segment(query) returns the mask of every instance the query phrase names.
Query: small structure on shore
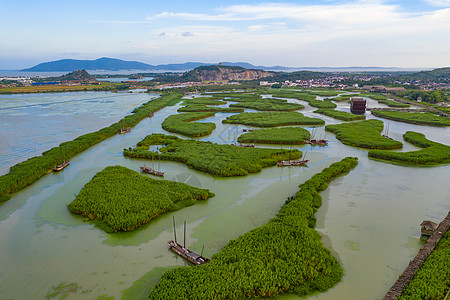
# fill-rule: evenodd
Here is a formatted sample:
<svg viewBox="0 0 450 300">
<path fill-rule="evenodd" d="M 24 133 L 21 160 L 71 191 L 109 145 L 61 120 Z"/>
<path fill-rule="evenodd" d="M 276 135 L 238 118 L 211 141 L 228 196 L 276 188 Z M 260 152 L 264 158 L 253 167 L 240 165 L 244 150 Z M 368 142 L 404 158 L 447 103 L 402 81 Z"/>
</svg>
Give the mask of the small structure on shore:
<svg viewBox="0 0 450 300">
<path fill-rule="evenodd" d="M 364 114 L 366 109 L 366 100 L 361 97 L 352 97 L 350 100 L 350 109 L 351 113 L 356 114 Z"/>
<path fill-rule="evenodd" d="M 421 228 L 421 234 L 424 235 L 431 236 L 436 228 L 437 228 L 438 224 L 434 222 L 427 220 L 425 220 L 420 224 Z"/>
</svg>

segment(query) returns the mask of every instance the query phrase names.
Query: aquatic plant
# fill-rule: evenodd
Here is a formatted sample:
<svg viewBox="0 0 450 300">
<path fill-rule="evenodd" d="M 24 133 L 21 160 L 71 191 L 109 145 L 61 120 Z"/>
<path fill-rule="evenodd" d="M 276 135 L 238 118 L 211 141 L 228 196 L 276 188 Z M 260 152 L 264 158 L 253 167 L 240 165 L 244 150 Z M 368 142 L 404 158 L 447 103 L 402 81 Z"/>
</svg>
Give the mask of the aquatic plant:
<svg viewBox="0 0 450 300">
<path fill-rule="evenodd" d="M 390 107 L 401 108 L 406 108 L 410 107 L 410 105 L 406 103 L 403 103 L 391 100 L 385 99 L 383 100 L 378 100 L 378 104 L 379 103 L 385 104 Z"/>
<path fill-rule="evenodd" d="M 314 118 L 307 117 L 302 114 L 298 112 L 271 112 L 251 113 L 246 112 L 234 115 L 228 117 L 221 122 L 231 124 L 240 124 L 252 126 L 263 127 L 273 127 L 291 125 L 324 125 L 325 123 L 322 119 Z"/>
<path fill-rule="evenodd" d="M 436 115 L 428 112 L 412 112 L 390 111 L 372 110 L 371 113 L 375 116 L 396 121 L 414 124 L 418 125 L 437 126 L 439 127 L 444 126 L 450 126 L 450 118 L 445 117 Z"/>
<path fill-rule="evenodd" d="M 402 143 L 382 136 L 381 132 L 383 129 L 383 121 L 372 119 L 371 120 L 367 120 L 348 123 L 335 124 L 326 126 L 325 130 L 335 133 L 337 138 L 344 144 L 352 146 L 373 149 L 393 149 L 402 148 Z"/>
<path fill-rule="evenodd" d="M 423 300 L 444 299 L 449 289 L 450 283 L 450 229 L 441 239 L 436 247 L 416 273 L 408 285 L 397 299 L 400 300 Z"/>
<path fill-rule="evenodd" d="M 205 189 L 201 189 L 181 183 L 164 180 L 157 180 L 141 175 L 137 172 L 121 166 L 109 166 L 99 172 L 87 183 L 76 197 L 67 207 L 72 213 L 81 215 L 92 221 L 99 227 L 107 232 L 128 231 L 133 230 L 149 222 L 165 212 L 177 210 L 213 196 L 214 194 Z"/>
<path fill-rule="evenodd" d="M 169 299 L 175 295 L 180 299 L 235 299 L 265 297 L 273 297 L 279 294 L 288 292 L 300 295 L 307 295 L 317 292 L 324 292 L 340 281 L 343 271 L 338 262 L 322 244 L 320 235 L 314 230 L 315 222 L 314 214 L 323 202 L 319 192 L 327 188 L 329 182 L 335 178 L 352 170 L 357 164 L 357 158 L 347 157 L 341 161 L 333 164 L 301 185 L 300 190 L 286 202 L 277 215 L 266 224 L 250 231 L 236 239 L 232 240 L 213 256 L 209 263 L 193 267 L 180 267 L 169 270 L 162 276 L 158 284 L 154 286 L 148 299 Z"/>
<path fill-rule="evenodd" d="M 317 113 L 338 119 L 340 120 L 347 121 L 364 120 L 366 117 L 363 115 L 358 115 L 342 111 L 338 111 L 333 109 L 322 109 L 324 108 L 314 111 L 314 113 Z"/>
<path fill-rule="evenodd" d="M 178 109 L 177 111 L 180 112 L 210 112 L 233 113 L 237 113 L 242 112 L 245 110 L 242 108 L 234 107 L 213 107 L 202 104 L 190 104 L 185 106 Z"/>
<path fill-rule="evenodd" d="M 277 144 L 304 144 L 306 140 L 310 140 L 310 132 L 304 128 L 298 127 L 287 127 L 283 128 L 277 128 L 261 129 L 246 133 L 243 134 L 238 137 L 238 142 L 243 143 L 254 143 Z"/>
<path fill-rule="evenodd" d="M 276 165 L 276 161 L 285 160 L 291 158 L 293 159 L 301 157 L 302 152 L 296 149 L 291 150 L 269 149 L 216 144 L 209 142 L 198 141 L 181 139 L 177 137 L 160 134 L 153 134 L 147 136 L 144 140 L 140 141 L 135 149 L 124 149 L 124 155 L 133 158 L 144 158 L 149 159 L 153 157 L 163 160 L 170 160 L 182 162 L 195 169 L 219 176 L 242 176 L 251 173 L 259 172 L 262 168 Z M 150 145 L 164 145 L 157 151 L 148 151 Z"/>
<path fill-rule="evenodd" d="M 279 99 L 263 98 L 256 101 L 247 101 L 234 104 L 230 104 L 230 107 L 235 107 L 252 109 L 262 111 L 291 111 L 303 109 L 304 107 L 303 105 L 294 103 L 289 103 L 285 100 Z"/>
<path fill-rule="evenodd" d="M 171 115 L 166 118 L 161 124 L 162 128 L 170 132 L 180 134 L 191 137 L 198 137 L 208 135 L 213 131 L 216 127 L 215 123 L 209 122 L 208 123 L 192 122 L 193 121 L 203 119 L 209 117 L 214 116 L 215 112 L 189 112 L 191 113 L 186 113 Z"/>
<path fill-rule="evenodd" d="M 425 138 L 425 134 L 409 131 L 403 135 L 404 140 L 414 145 L 425 148 L 417 151 L 401 152 L 395 152 L 384 150 L 370 150 L 368 154 L 369 157 L 380 159 L 382 160 L 400 163 L 418 165 L 433 165 L 450 163 L 450 146 L 431 141 Z"/>
<path fill-rule="evenodd" d="M 128 127 L 132 127 L 148 116 L 150 111 L 155 112 L 164 107 L 169 102 L 182 97 L 183 93 L 169 93 L 150 101 L 133 110 L 132 114 L 128 115 L 122 119 L 115 123 L 98 131 L 82 135 L 76 138 L 72 141 L 65 142 L 47 151 L 43 152 L 41 156 L 36 156 L 10 167 L 10 172 L 0 177 L 0 203 L 10 199 L 10 195 L 30 185 L 51 171 L 53 167 L 59 164 L 66 159 L 68 159 L 82 152 L 92 146 L 99 143 L 107 138 L 115 135 L 123 126 Z"/>
</svg>

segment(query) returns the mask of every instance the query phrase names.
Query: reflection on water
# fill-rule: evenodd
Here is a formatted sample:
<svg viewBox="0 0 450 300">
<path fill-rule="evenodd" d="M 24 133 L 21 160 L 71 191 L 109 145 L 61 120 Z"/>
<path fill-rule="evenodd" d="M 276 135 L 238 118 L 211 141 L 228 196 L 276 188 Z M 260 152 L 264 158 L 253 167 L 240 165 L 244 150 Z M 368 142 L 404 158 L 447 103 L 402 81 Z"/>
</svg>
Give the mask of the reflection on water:
<svg viewBox="0 0 450 300">
<path fill-rule="evenodd" d="M 300 146 L 299 150 L 308 151 L 309 168 L 291 167 L 286 168 L 272 167 L 246 177 L 226 178 L 217 177 L 191 169 L 180 163 L 161 161 L 161 169 L 165 170 L 165 178 L 209 189 L 217 195 L 206 201 L 170 214 L 164 215 L 134 232 L 107 234 L 69 213 L 66 206 L 94 175 L 108 165 L 122 165 L 134 170 L 149 160 L 128 159 L 122 156 L 123 148 L 133 146 L 147 134 L 164 131 L 160 125 L 166 116 L 176 112 L 178 106 L 165 108 L 150 119 L 146 118 L 129 133 L 112 137 L 73 158 L 70 167 L 57 174 L 50 174 L 28 188 L 18 193 L 0 208 L 0 287 L 0 299 L 43 299 L 48 291 L 62 282 L 75 283 L 81 288 L 75 293 L 71 293 L 67 299 L 95 299 L 100 295 L 108 295 L 120 299 L 124 290 L 130 299 L 140 299 L 157 280 L 164 268 L 188 264 L 167 249 L 166 242 L 173 238 L 172 215 L 177 219 L 177 231 L 180 236 L 183 220 L 187 222 L 186 242 L 193 249 L 198 250 L 205 246 L 204 255 L 210 257 L 224 246 L 229 240 L 265 223 L 275 215 L 286 199 L 297 191 L 300 184 L 324 168 L 346 156 L 357 156 L 361 163 L 346 176 L 334 180 L 323 194 L 323 205 L 317 213 L 317 230 L 324 236 L 323 241 L 339 259 L 345 270 L 343 281 L 326 293 L 310 297 L 322 299 L 372 299 L 381 298 L 420 247 L 419 225 L 423 219 L 440 221 L 446 214 L 450 204 L 450 188 L 445 180 L 449 174 L 449 167 L 413 168 L 388 164 L 367 159 L 367 150 L 345 146 L 320 126 L 316 133 L 331 141 L 327 147 Z M 211 135 L 201 139 L 221 143 L 231 143 L 242 131 L 241 126 L 225 125 L 220 122 L 229 114 L 219 113 L 207 120 L 216 123 L 217 127 Z M 408 130 L 420 131 L 433 136 L 434 140 L 444 142 L 450 132 L 448 128 L 422 127 L 390 121 L 391 134 L 400 140 L 403 133 Z M 55 136 L 61 136 L 68 129 L 62 117 L 60 122 L 46 121 L 44 125 L 52 124 Z M 303 112 L 307 116 L 321 117 L 330 125 L 339 121 L 312 113 L 315 109 L 307 106 Z M 11 117 L 8 122 L 21 127 L 19 120 Z M 32 117 L 27 126 L 39 126 Z M 294 295 L 285 295 L 278 298 L 297 299 Z M 26 109 L 23 113 L 30 114 L 36 107 Z M 339 109 L 346 109 L 347 104 L 341 103 Z M 69 98 L 79 94 L 61 94 Z M 111 110 L 105 107 L 104 113 Z M 25 134 L 19 130 L 17 135 Z"/>
</svg>

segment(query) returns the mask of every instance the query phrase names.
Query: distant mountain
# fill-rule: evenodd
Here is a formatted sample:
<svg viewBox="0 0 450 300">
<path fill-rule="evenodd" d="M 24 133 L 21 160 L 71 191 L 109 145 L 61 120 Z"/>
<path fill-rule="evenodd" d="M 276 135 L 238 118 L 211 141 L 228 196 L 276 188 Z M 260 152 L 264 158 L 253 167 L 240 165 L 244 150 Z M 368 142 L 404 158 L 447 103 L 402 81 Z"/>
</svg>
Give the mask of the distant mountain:
<svg viewBox="0 0 450 300">
<path fill-rule="evenodd" d="M 56 71 L 66 71 L 87 70 L 108 70 L 112 71 L 127 70 L 146 70 L 151 68 L 152 66 L 144 63 L 133 61 L 125 61 L 117 59 L 107 58 L 102 58 L 94 60 L 82 60 L 66 59 L 55 61 L 43 63 L 37 65 L 31 68 L 20 70 L 23 71 L 39 72 Z"/>
<path fill-rule="evenodd" d="M 430 81 L 434 81 L 438 82 L 440 81 L 444 81 L 448 82 L 450 79 L 450 67 L 445 67 L 447 68 L 440 68 L 429 71 L 423 71 L 405 75 L 398 76 L 397 80 L 413 80 Z"/>
<path fill-rule="evenodd" d="M 83 70 L 126 71 L 136 70 L 143 71 L 171 71 L 175 72 L 192 70 L 198 67 L 213 65 L 210 63 L 190 62 L 175 64 L 170 64 L 152 65 L 135 61 L 128 61 L 103 57 L 95 60 L 82 60 L 66 59 L 50 62 L 42 63 L 30 68 L 21 70 L 31 72 L 68 72 L 85 69 Z M 237 66 L 249 69 L 260 69 L 268 71 L 284 71 L 288 72 L 306 70 L 312 71 L 333 72 L 343 72 L 386 71 L 401 71 L 406 69 L 397 68 L 375 67 L 296 67 L 274 66 L 256 66 L 246 62 L 222 62 L 222 66 Z"/>
</svg>

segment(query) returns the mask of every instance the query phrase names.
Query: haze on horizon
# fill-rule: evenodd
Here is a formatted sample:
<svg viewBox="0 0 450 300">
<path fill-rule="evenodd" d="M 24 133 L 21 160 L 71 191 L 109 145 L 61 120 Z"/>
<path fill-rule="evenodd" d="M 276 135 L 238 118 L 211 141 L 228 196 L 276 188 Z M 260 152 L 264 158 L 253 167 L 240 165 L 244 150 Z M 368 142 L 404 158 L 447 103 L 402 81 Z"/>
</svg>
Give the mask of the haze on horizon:
<svg viewBox="0 0 450 300">
<path fill-rule="evenodd" d="M 0 39 L 0 69 L 22 69 L 44 62 L 62 59 L 94 59 L 105 57 L 139 61 L 150 64 L 181 63 L 191 61 L 207 62 L 230 61 L 243 61 L 258 65 L 278 65 L 298 67 L 366 66 L 416 68 L 436 68 L 450 65 L 450 0 L 338 0 L 265 2 L 237 0 L 225 1 L 146 1 L 138 0 L 130 2 L 118 1 L 50 1 L 3 1 L 0 13 Z"/>
</svg>

